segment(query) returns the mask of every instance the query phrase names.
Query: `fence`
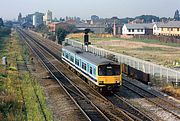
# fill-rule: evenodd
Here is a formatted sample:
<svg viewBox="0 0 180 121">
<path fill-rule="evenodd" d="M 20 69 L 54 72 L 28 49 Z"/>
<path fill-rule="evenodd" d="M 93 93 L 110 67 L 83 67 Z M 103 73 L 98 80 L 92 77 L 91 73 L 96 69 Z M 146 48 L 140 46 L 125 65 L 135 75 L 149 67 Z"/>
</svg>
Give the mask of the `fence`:
<svg viewBox="0 0 180 121">
<path fill-rule="evenodd" d="M 134 38 L 141 39 L 150 39 L 159 40 L 160 42 L 171 43 L 176 43 L 180 44 L 180 37 L 178 36 L 163 36 L 149 35 L 135 35 Z"/>
<path fill-rule="evenodd" d="M 114 60 L 120 63 L 124 63 L 130 66 L 142 71 L 151 75 L 151 82 L 162 83 L 167 83 L 172 82 L 178 84 L 176 83 L 180 83 L 180 72 L 175 70 L 171 69 L 158 65 L 152 63 L 139 59 L 129 56 L 113 52 L 100 48 L 98 48 L 92 45 L 89 45 L 87 49 L 91 52 L 100 56 L 107 57 L 105 58 L 109 57 L 114 58 Z M 81 43 L 71 39 L 66 39 L 65 42 L 66 43 L 71 45 L 77 47 L 81 48 L 86 49 L 84 45 Z"/>
</svg>

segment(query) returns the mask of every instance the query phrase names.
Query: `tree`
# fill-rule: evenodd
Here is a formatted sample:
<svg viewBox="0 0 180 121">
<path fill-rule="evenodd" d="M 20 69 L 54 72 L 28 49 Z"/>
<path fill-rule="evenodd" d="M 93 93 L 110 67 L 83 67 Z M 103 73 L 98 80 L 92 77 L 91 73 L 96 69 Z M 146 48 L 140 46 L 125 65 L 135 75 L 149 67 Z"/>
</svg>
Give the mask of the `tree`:
<svg viewBox="0 0 180 121">
<path fill-rule="evenodd" d="M 2 18 L 0 18 L 0 27 L 4 26 L 4 23 Z"/>
<path fill-rule="evenodd" d="M 66 36 L 67 36 L 68 32 L 64 29 L 60 27 L 56 30 L 56 34 L 58 41 L 58 43 L 62 44 L 62 41 L 64 41 Z"/>
<path fill-rule="evenodd" d="M 120 19 L 120 21 L 122 24 L 126 24 L 136 19 L 132 18 L 127 18 L 129 17 Z"/>
<path fill-rule="evenodd" d="M 62 44 L 62 40 L 63 42 L 64 40 L 67 35 L 67 34 L 72 33 L 77 31 L 76 27 L 74 27 L 76 26 L 71 24 L 65 23 L 62 24 L 57 28 L 56 33 L 57 38 L 59 43 Z"/>
<path fill-rule="evenodd" d="M 49 30 L 47 26 L 45 24 L 42 24 L 38 25 L 35 29 L 35 31 L 45 33 L 43 34 L 47 33 L 48 35 Z"/>
<path fill-rule="evenodd" d="M 179 15 L 179 10 L 176 10 L 175 13 L 174 18 L 177 22 L 178 21 L 180 20 Z"/>
<path fill-rule="evenodd" d="M 8 36 L 11 32 L 11 29 L 6 27 L 1 27 L 0 30 L 0 37 L 4 36 Z"/>
<path fill-rule="evenodd" d="M 11 21 L 6 21 L 4 24 L 5 27 L 12 28 L 13 26 L 13 22 Z"/>
<path fill-rule="evenodd" d="M 65 29 L 67 32 L 72 33 L 76 31 L 76 29 L 75 25 L 70 24 L 69 23 Z"/>
<path fill-rule="evenodd" d="M 109 33 L 107 34 L 112 34 L 113 32 L 113 27 L 109 27 L 111 26 L 105 28 L 105 32 Z"/>
<path fill-rule="evenodd" d="M 160 20 L 159 17 L 151 15 L 140 15 L 142 16 L 138 16 L 134 18 L 137 19 L 144 20 L 144 23 L 151 23 L 152 21 L 157 22 Z"/>
</svg>

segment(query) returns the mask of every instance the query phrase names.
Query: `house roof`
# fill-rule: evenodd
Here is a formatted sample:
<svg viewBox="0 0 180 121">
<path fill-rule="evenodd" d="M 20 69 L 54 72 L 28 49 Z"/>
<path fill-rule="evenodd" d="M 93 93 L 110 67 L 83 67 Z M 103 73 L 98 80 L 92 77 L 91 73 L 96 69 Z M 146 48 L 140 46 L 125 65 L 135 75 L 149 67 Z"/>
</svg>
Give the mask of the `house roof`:
<svg viewBox="0 0 180 121">
<path fill-rule="evenodd" d="M 150 24 L 125 24 L 128 29 L 142 29 L 146 28 L 153 29 L 153 25 L 155 24 L 151 23 L 148 23 Z"/>
<path fill-rule="evenodd" d="M 105 28 L 106 26 L 107 25 L 99 24 L 90 24 L 82 23 L 80 24 L 79 24 L 74 25 L 78 28 Z"/>
<path fill-rule="evenodd" d="M 167 22 L 161 22 L 155 24 L 159 27 L 175 28 L 180 28 L 180 21 L 171 21 Z"/>
</svg>

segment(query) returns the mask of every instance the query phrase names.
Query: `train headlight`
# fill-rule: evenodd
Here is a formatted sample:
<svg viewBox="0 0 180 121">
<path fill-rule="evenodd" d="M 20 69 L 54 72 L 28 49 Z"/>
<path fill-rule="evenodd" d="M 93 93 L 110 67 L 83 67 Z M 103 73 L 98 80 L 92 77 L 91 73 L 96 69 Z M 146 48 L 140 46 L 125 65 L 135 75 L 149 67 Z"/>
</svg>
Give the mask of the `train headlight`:
<svg viewBox="0 0 180 121">
<path fill-rule="evenodd" d="M 105 82 L 103 81 L 99 81 L 99 84 L 103 84 Z"/>
</svg>

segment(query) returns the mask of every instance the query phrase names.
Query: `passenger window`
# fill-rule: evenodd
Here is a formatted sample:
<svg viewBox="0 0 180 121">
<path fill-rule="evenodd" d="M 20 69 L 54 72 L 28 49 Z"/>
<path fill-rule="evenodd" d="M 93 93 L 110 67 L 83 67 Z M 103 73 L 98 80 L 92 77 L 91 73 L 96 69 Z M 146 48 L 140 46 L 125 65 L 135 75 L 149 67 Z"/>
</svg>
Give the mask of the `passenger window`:
<svg viewBox="0 0 180 121">
<path fill-rule="evenodd" d="M 75 64 L 79 66 L 79 61 L 76 57 L 75 62 Z"/>
<path fill-rule="evenodd" d="M 71 56 L 69 52 L 68 54 L 68 60 L 69 58 L 69 61 Z"/>
<path fill-rule="evenodd" d="M 72 62 L 74 62 L 74 57 L 72 55 L 70 58 L 71 63 Z"/>
<path fill-rule="evenodd" d="M 65 56 L 68 60 L 68 53 L 66 53 Z"/>
<path fill-rule="evenodd" d="M 90 65 L 90 74 L 92 74 L 92 67 Z"/>
<path fill-rule="evenodd" d="M 94 68 L 93 71 L 93 75 L 96 76 L 96 68 Z"/>
<path fill-rule="evenodd" d="M 82 67 L 85 71 L 86 69 L 86 63 L 82 62 Z"/>
</svg>

